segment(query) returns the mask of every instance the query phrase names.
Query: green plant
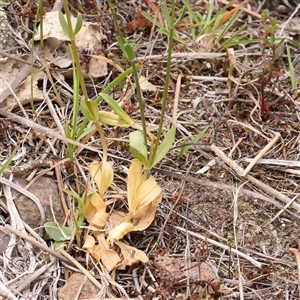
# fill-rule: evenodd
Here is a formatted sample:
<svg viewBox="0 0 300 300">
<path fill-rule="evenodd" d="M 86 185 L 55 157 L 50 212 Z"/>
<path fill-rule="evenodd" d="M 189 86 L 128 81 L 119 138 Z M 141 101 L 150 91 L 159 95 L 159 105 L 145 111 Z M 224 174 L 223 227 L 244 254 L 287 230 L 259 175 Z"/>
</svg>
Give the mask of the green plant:
<svg viewBox="0 0 300 300">
<path fill-rule="evenodd" d="M 132 72 L 132 67 L 121 74 L 107 86 L 95 101 L 91 101 L 88 96 L 83 74 L 80 65 L 80 61 L 75 42 L 75 36 L 80 30 L 82 26 L 82 16 L 78 13 L 76 24 L 74 30 L 72 27 L 71 19 L 67 1 L 64 1 L 65 17 L 60 11 L 59 16 L 59 21 L 64 32 L 70 40 L 70 51 L 72 60 L 73 72 L 74 97 L 73 104 L 72 121 L 70 125 L 66 120 L 66 136 L 71 139 L 78 141 L 97 130 L 101 136 L 105 154 L 106 144 L 101 127 L 101 123 L 116 126 L 128 126 L 133 125 L 133 121 L 129 120 L 130 118 L 118 110 L 121 118 L 123 117 L 127 120 L 125 121 L 121 119 L 114 113 L 99 112 L 98 105 L 104 97 L 102 95 L 107 93 L 122 81 L 127 76 Z M 73 160 L 78 146 L 69 143 L 67 146 L 66 156 Z M 86 118 L 78 124 L 78 114 L 80 110 L 79 107 Z M 93 121 L 94 125 L 90 128 L 86 128 L 89 121 Z M 81 88 L 83 95 L 80 100 L 80 88 Z M 118 107 L 115 101 L 114 108 Z M 126 121 L 130 122 L 127 125 Z M 139 65 L 134 67 L 139 67 Z"/>
<path fill-rule="evenodd" d="M 265 90 L 267 86 L 273 88 L 279 77 L 283 75 L 281 60 L 282 61 L 285 50 L 286 50 L 291 81 L 291 85 L 294 90 L 297 86 L 297 82 L 294 71 L 290 50 L 290 44 L 300 50 L 300 45 L 293 40 L 279 37 L 276 36 L 278 28 L 278 22 L 276 18 L 271 18 L 268 10 L 264 10 L 261 15 L 261 29 L 258 35 L 261 48 L 261 61 L 259 62 L 258 75 L 259 91 L 260 111 L 261 117 L 264 119 L 270 114 L 270 105 L 267 98 L 265 96 Z M 293 97 L 297 97 L 298 93 L 296 91 Z"/>
<path fill-rule="evenodd" d="M 162 133 L 164 118 L 160 118 L 160 121 L 157 135 L 155 141 L 151 140 L 150 148 L 148 152 L 147 133 L 146 122 L 144 114 L 144 107 L 139 80 L 139 76 L 135 67 L 134 58 L 135 60 L 135 54 L 132 47 L 123 36 L 118 24 L 114 8 L 110 0 L 108 1 L 113 16 L 115 25 L 119 34 L 118 39 L 120 47 L 124 55 L 129 61 L 132 67 L 136 86 L 136 90 L 142 122 L 142 127 L 143 129 L 142 134 L 138 131 L 130 133 L 130 150 L 133 156 L 140 160 L 143 164 L 147 172 L 163 159 L 171 147 L 175 138 L 176 128 L 174 123 L 162 142 L 160 141 Z M 171 68 L 171 59 L 173 44 L 173 40 L 176 22 L 174 21 L 175 15 L 175 4 L 173 0 L 172 3 L 171 14 L 167 10 L 165 4 L 163 6 L 165 17 L 169 26 L 169 42 L 167 64 L 165 81 L 165 85 L 162 102 L 161 116 L 164 116 L 166 108 L 167 99 Z"/>
<path fill-rule="evenodd" d="M 82 17 L 78 15 L 76 24 L 73 31 L 67 0 L 64 5 L 66 17 L 60 12 L 59 17 L 60 23 L 63 30 L 70 40 L 70 51 L 72 59 L 73 71 L 74 95 L 74 105 L 71 125 L 66 121 L 66 136 L 71 139 L 76 140 L 84 138 L 87 134 L 93 134 L 96 128 L 101 138 L 103 150 L 103 157 L 101 165 L 101 169 L 105 168 L 106 177 L 113 172 L 112 168 L 107 161 L 107 143 L 102 128 L 102 124 L 107 124 L 113 126 L 127 127 L 131 126 L 139 128 L 123 110 L 118 105 L 111 97 L 106 94 L 100 94 L 96 101 L 89 101 L 83 75 L 80 67 L 80 63 L 75 42 L 75 35 L 79 32 L 82 25 Z M 91 201 L 91 196 L 86 193 L 81 197 L 72 191 L 65 191 L 78 201 L 78 209 L 71 212 L 72 218 L 67 228 L 54 222 L 46 223 L 45 228 L 50 236 L 57 242 L 60 242 L 73 239 L 75 236 L 78 245 L 81 246 L 81 227 L 84 223 L 85 211 L 89 206 Z M 132 71 L 127 70 L 106 87 L 105 91 L 108 91 L 122 80 L 127 75 Z M 99 111 L 98 104 L 104 98 L 108 104 L 115 112 Z M 73 160 L 76 149 L 73 144 L 68 144 L 66 155 Z M 79 106 L 86 119 L 78 125 L 78 118 Z M 86 129 L 87 121 L 92 121 L 94 124 L 92 128 Z M 80 86 L 83 94 L 80 102 Z M 72 238 L 69 236 L 72 231 Z"/>
<path fill-rule="evenodd" d="M 7 160 L 2 164 L 4 165 L 0 165 L 0 177 L 2 173 L 3 175 L 3 173 L 8 167 L 15 156 L 17 150 L 15 149 L 11 154 Z"/>
<path fill-rule="evenodd" d="M 206 131 L 207 131 L 208 127 L 204 129 L 197 134 L 188 144 L 184 141 L 183 146 L 182 144 L 180 152 L 179 157 L 183 156 L 188 150 L 202 138 Z"/>
<path fill-rule="evenodd" d="M 162 160 L 172 146 L 175 136 L 175 123 L 161 142 L 163 123 L 165 119 L 161 118 L 156 140 L 147 130 L 141 91 L 139 83 L 139 77 L 137 71 L 141 64 L 134 63 L 135 55 L 133 48 L 123 36 L 119 28 L 113 6 L 109 1 L 111 11 L 119 34 L 118 41 L 124 56 L 131 64 L 131 68 L 122 74 L 103 90 L 95 101 L 90 101 L 88 98 L 76 48 L 74 36 L 80 29 L 83 20 L 79 17 L 73 31 L 66 2 L 64 1 L 66 18 L 60 12 L 60 24 L 70 40 L 70 50 L 72 54 L 74 87 L 75 94 L 74 105 L 78 107 L 79 87 L 81 87 L 83 94 L 80 104 L 81 111 L 86 118 L 80 125 L 79 135 L 77 131 L 77 115 L 73 116 L 73 131 L 67 123 L 66 133 L 71 139 L 82 138 L 86 133 L 85 126 L 89 120 L 94 123 L 93 128 L 88 130 L 92 134 L 94 129 L 98 131 L 101 138 L 103 150 L 103 157 L 101 163 L 95 161 L 91 165 L 91 181 L 88 186 L 94 181 L 97 186 L 97 192 L 88 193 L 89 187 L 82 197 L 73 192 L 69 191 L 67 193 L 78 200 L 78 209 L 72 213 L 72 220 L 67 228 L 53 222 L 47 223 L 45 227 L 50 236 L 58 242 L 70 240 L 76 237 L 77 243 L 81 247 L 81 228 L 85 218 L 92 227 L 100 229 L 105 227 L 107 218 L 105 199 L 106 191 L 113 182 L 113 170 L 108 161 L 107 145 L 106 138 L 102 129 L 102 123 L 110 126 L 131 127 L 138 130 L 129 134 L 130 150 L 134 157 L 129 170 L 128 181 L 128 199 L 129 211 L 109 232 L 108 241 L 113 240 L 117 243 L 125 234 L 133 230 L 143 230 L 149 226 L 154 218 L 157 207 L 162 197 L 160 188 L 153 177 L 148 177 L 149 170 Z M 129 116 L 108 93 L 117 84 L 132 71 L 134 76 L 137 96 L 139 102 L 142 126 L 133 121 Z M 103 262 L 115 261 L 114 268 L 117 264 L 119 256 L 109 248 L 109 243 L 105 242 L 105 236 L 96 230 L 94 236 L 87 236 L 84 247 L 89 250 L 94 257 L 98 259 L 104 255 L 99 249 L 106 249 L 106 254 L 111 253 L 109 260 L 103 259 Z M 163 97 L 161 114 L 165 115 L 170 74 L 171 70 L 172 36 L 169 41 L 168 61 L 165 88 Z M 103 99 L 113 111 L 110 112 L 99 110 L 98 105 Z M 170 22 L 174 24 L 175 4 L 173 0 Z M 135 249 L 136 253 L 140 253 L 138 260 L 145 261 L 145 256 Z M 128 251 L 122 243 L 118 242 L 118 246 Z M 69 155 L 74 153 L 75 149 L 70 147 Z M 151 138 L 149 150 L 148 147 L 148 134 Z M 174 29 L 174 25 L 170 28 L 171 36 Z M 112 265 L 107 265 L 109 271 Z M 72 231 L 72 238 L 69 237 Z"/>
<path fill-rule="evenodd" d="M 278 27 L 278 22 L 276 18 L 270 18 L 269 12 L 268 10 L 264 10 L 261 15 L 262 16 L 261 20 L 262 24 L 262 33 L 260 36 L 261 47 L 261 51 L 263 66 L 263 77 L 266 82 L 270 80 L 273 76 L 277 76 L 275 69 L 275 65 L 276 61 L 282 57 L 284 46 L 285 39 L 281 38 L 276 38 L 276 34 Z"/>
<path fill-rule="evenodd" d="M 182 44 L 198 42 L 205 36 L 209 36 L 212 42 L 212 48 L 215 48 L 220 51 L 230 47 L 242 44 L 256 43 L 258 39 L 245 39 L 249 34 L 246 30 L 248 24 L 244 24 L 235 32 L 234 25 L 240 16 L 242 12 L 238 7 L 228 11 L 233 1 L 216 12 L 214 14 L 214 1 L 209 1 L 209 5 L 207 13 L 203 16 L 199 11 L 195 11 L 191 6 L 190 1 L 186 0 L 183 0 L 184 7 L 174 23 L 177 26 L 183 18 L 188 17 L 189 19 L 189 24 L 188 26 L 191 32 L 191 36 L 190 40 L 186 41 L 179 38 L 175 31 L 172 33 L 174 40 Z M 166 27 L 162 25 L 156 20 L 155 24 L 158 28 L 160 32 L 170 37 L 170 19 L 168 12 L 166 1 L 162 4 L 162 14 L 168 26 Z M 143 11 L 143 15 L 150 21 L 154 23 L 154 19 L 148 14 Z"/>
<path fill-rule="evenodd" d="M 6 6 L 10 4 L 8 2 L 0 1 L 0 8 L 4 6 Z M 6 13 L 4 11 L 0 10 L 0 18 L 4 18 L 2 17 L 6 18 Z"/>
<path fill-rule="evenodd" d="M 266 86 L 274 84 L 273 79 L 277 80 L 278 77 L 282 75 L 281 70 L 276 67 L 277 61 L 282 58 L 283 53 L 284 49 L 284 45 L 285 39 L 276 37 L 276 33 L 278 28 L 278 22 L 276 18 L 270 18 L 269 10 L 264 10 L 261 15 L 262 29 L 261 33 L 259 34 L 259 38 L 261 46 L 261 72 L 259 75 L 259 81 L 260 85 L 259 89 L 260 95 L 260 108 L 261 117 L 265 118 L 269 115 L 270 111 L 270 105 L 266 98 L 264 93 Z"/>
<path fill-rule="evenodd" d="M 296 89 L 298 83 L 295 74 L 295 72 L 292 60 L 290 48 L 288 44 L 286 46 L 287 57 L 288 59 L 289 72 L 290 72 L 291 83 L 292 89 Z M 298 97 L 298 91 L 295 91 L 293 95 L 295 98 Z M 300 49 L 300 47 L 297 48 Z"/>
</svg>

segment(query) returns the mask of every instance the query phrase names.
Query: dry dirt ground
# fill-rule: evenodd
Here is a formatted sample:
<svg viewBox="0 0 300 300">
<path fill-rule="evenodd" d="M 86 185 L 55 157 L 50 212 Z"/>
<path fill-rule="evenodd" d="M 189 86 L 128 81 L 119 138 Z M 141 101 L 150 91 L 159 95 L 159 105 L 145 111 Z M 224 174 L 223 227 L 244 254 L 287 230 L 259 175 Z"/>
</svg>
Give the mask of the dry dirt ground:
<svg viewBox="0 0 300 300">
<path fill-rule="evenodd" d="M 164 135 L 171 122 L 174 106 L 178 106 L 176 140 L 172 149 L 152 173 L 163 190 L 163 200 L 150 227 L 142 232 L 131 233 L 125 238 L 126 243 L 144 251 L 149 257 L 148 264 L 139 264 L 109 273 L 74 243 L 69 243 L 65 249 L 103 286 L 100 290 L 80 273 L 69 260 L 58 255 L 47 255 L 52 240 L 39 230 L 40 220 L 34 220 L 40 211 L 26 195 L 21 197 L 10 184 L 12 175 L 43 183 L 30 186 L 29 190 L 40 199 L 46 212 L 45 221 L 53 220 L 53 213 L 61 224 L 64 219 L 61 207 L 55 207 L 49 200 L 59 203 L 64 191 L 57 192 L 57 187 L 83 192 L 88 181 L 89 164 L 100 154 L 86 148 L 78 154 L 73 164 L 66 162 L 53 169 L 53 163 L 60 163 L 66 156 L 65 143 L 52 133 L 60 131 L 47 102 L 43 101 L 51 85 L 44 69 L 36 83 L 34 108 L 39 114 L 38 122 L 29 100 L 30 94 L 17 94 L 22 90 L 30 91 L 30 85 L 24 87 L 22 76 L 26 65 L 16 59 L 28 60 L 32 46 L 30 42 L 37 1 L 22 1 L 18 0 L 5 7 L 6 18 L 1 17 L 1 73 L 10 72 L 19 64 L 10 83 L 17 96 L 13 97 L 2 80 L 0 104 L 0 162 L 5 161 L 15 148 L 18 155 L 1 179 L 3 191 L 0 206 L 1 235 L 0 248 L 0 290 L 4 299 L 150 299 L 299 299 L 299 278 L 295 256 L 288 250 L 293 249 L 298 253 L 299 246 L 300 176 L 300 103 L 298 93 L 300 76 L 299 49 L 296 44 L 290 46 L 297 87 L 292 89 L 291 75 L 285 48 L 279 53 L 275 63 L 276 76 L 266 79 L 267 75 L 263 75 L 262 43 L 234 46 L 232 54 L 235 60 L 233 72 L 229 75 L 230 58 L 226 50 L 219 51 L 217 42 L 180 45 L 174 42 L 171 82 L 169 88 Z M 166 36 L 148 26 L 135 17 L 137 11 L 153 12 L 149 6 L 149 1 L 119 1 L 117 11 L 122 30 L 136 45 L 136 57 L 144 61 L 143 74 L 152 85 L 156 87 L 154 91 L 144 89 L 143 93 L 147 123 L 155 128 L 159 121 L 166 66 L 165 52 L 168 45 Z M 125 69 L 130 66 L 122 59 L 110 13 L 105 1 L 72 1 L 70 5 L 73 14 L 82 13 L 85 21 L 97 23 L 105 37 L 99 50 L 102 55 L 113 59 Z M 124 187 L 131 156 L 128 145 L 128 130 L 110 127 L 104 129 L 109 141 L 109 159 L 113 164 L 117 187 Z M 298 1 L 248 1 L 246 7 L 259 15 L 264 8 L 269 8 L 272 15 L 277 17 L 280 25 L 290 18 L 291 22 L 300 23 Z M 65 127 L 65 120 L 72 113 L 72 78 L 57 75 L 62 71 L 51 66 L 50 71 L 63 103 L 52 101 L 59 122 Z M 123 100 L 127 111 L 133 119 L 140 119 L 136 97 L 121 87 L 116 87 L 110 94 L 117 100 Z M 92 100 L 119 72 L 109 64 L 106 76 L 86 81 L 89 96 Z M 244 11 L 232 30 L 248 23 L 247 32 L 252 32 L 252 38 L 258 38 L 262 31 L 261 21 L 254 15 Z M 280 136 L 263 157 L 267 161 L 255 164 L 246 177 L 241 175 L 240 167 L 244 169 L 276 135 Z M 182 142 L 189 143 L 199 132 L 207 127 L 206 134 L 183 155 L 179 156 Z M 300 28 L 286 26 L 283 30 L 284 36 L 299 43 Z M 205 15 L 208 0 L 190 2 L 195 9 Z M 10 188 L 14 191 L 13 196 L 19 216 L 12 216 L 9 208 Z M 179 36 L 188 37 L 191 31 L 188 23 L 176 28 Z M 22 219 L 43 236 L 42 240 L 20 224 Z M 102 150 L 99 138 L 96 134 L 89 142 L 89 146 Z M 178 76 L 181 76 L 178 104 L 173 103 Z M 124 199 L 124 195 L 118 196 L 119 189 L 111 190 L 111 199 Z M 44 12 L 53 10 L 54 1 L 44 2 Z M 81 48 L 81 58 L 88 70 L 90 61 Z M 4 69 L 3 65 L 8 53 L 14 63 Z M 68 209 L 76 209 L 75 200 L 67 197 Z M 37 69 L 44 64 L 38 52 L 35 59 Z M 184 5 L 181 1 L 176 1 L 176 10 L 178 14 Z M 31 124 L 27 120 L 33 120 L 45 129 Z M 56 99 L 52 88 L 49 94 L 51 100 Z M 18 187 L 27 185 L 16 180 Z M 34 168 L 36 172 L 28 179 Z M 158 1 L 152 2 L 159 7 Z"/>
</svg>

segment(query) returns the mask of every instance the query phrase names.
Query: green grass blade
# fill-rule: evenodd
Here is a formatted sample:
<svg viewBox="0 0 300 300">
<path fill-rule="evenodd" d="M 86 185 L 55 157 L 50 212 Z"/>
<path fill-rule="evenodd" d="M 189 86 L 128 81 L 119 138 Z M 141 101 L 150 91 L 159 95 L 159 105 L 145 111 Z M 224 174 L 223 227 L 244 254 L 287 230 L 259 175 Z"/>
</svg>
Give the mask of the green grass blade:
<svg viewBox="0 0 300 300">
<path fill-rule="evenodd" d="M 243 24 L 234 34 L 221 45 L 220 50 L 228 48 L 233 45 L 233 42 L 235 42 L 234 45 L 237 44 L 242 44 L 242 38 L 248 34 L 249 33 L 241 34 L 243 30 L 245 30 L 247 28 L 247 24 Z M 258 39 L 255 39 L 255 41 L 258 41 Z M 220 41 L 219 37 L 217 40 Z"/>
<path fill-rule="evenodd" d="M 242 11 L 238 10 L 237 10 L 230 19 L 228 23 L 227 23 L 225 27 L 221 32 L 217 40 L 218 41 L 220 41 L 224 36 L 230 29 L 239 17 L 241 15 Z M 244 27 L 245 29 L 246 24 L 245 24 L 241 27 Z M 240 30 L 241 29 L 237 30 L 240 31 Z"/>
<path fill-rule="evenodd" d="M 78 13 L 75 27 L 74 32 L 73 34 L 75 35 L 79 32 L 82 27 L 83 21 L 82 15 L 79 13 Z"/>
<path fill-rule="evenodd" d="M 171 22 L 169 13 L 166 1 L 164 1 L 162 7 L 162 13 L 165 20 L 169 28 L 170 28 L 171 24 L 170 24 Z"/>
<path fill-rule="evenodd" d="M 2 166 L 0 169 L 0 175 L 6 170 L 13 159 L 16 153 L 17 149 L 15 149 L 11 154 L 4 164 Z"/>
<path fill-rule="evenodd" d="M 186 146 L 184 145 L 181 149 L 179 156 L 180 157 L 186 153 L 192 146 L 200 140 L 200 137 L 201 139 L 207 130 L 208 128 L 209 127 L 205 128 L 201 131 L 191 140 L 190 144 Z"/>
<path fill-rule="evenodd" d="M 295 89 L 297 86 L 297 82 L 295 74 L 294 65 L 293 67 L 292 59 L 291 55 L 290 48 L 287 44 L 286 46 L 287 56 L 288 60 L 289 70 L 291 81 L 292 88 Z M 296 96 L 298 95 L 297 91 L 294 96 Z"/>
<path fill-rule="evenodd" d="M 211 20 L 214 8 L 215 2 L 214 0 L 210 0 L 209 2 L 209 6 L 208 13 L 206 18 L 206 22 L 209 23 Z"/>
<path fill-rule="evenodd" d="M 158 28 L 161 33 L 167 36 L 169 36 L 169 31 L 164 27 L 157 21 L 156 20 L 155 24 Z M 152 17 L 148 14 L 146 12 L 142 12 L 142 15 L 151 22 L 155 21 L 154 20 L 153 17 Z M 177 37 L 175 33 L 173 35 L 173 39 L 177 41 L 178 42 L 183 45 L 184 43 L 185 45 L 185 41 L 182 40 Z"/>
<path fill-rule="evenodd" d="M 188 12 L 189 20 L 191 24 L 197 23 L 195 24 L 200 24 L 200 21 L 197 16 L 194 12 L 194 11 L 190 5 L 189 1 L 183 0 L 182 0 Z M 192 27 L 191 30 L 192 36 L 192 40 L 195 40 L 196 38 L 196 28 Z"/>
<path fill-rule="evenodd" d="M 67 22 L 62 12 L 63 11 L 59 11 L 59 21 L 62 28 L 67 37 L 71 38 L 70 37 L 70 36 Z"/>
</svg>

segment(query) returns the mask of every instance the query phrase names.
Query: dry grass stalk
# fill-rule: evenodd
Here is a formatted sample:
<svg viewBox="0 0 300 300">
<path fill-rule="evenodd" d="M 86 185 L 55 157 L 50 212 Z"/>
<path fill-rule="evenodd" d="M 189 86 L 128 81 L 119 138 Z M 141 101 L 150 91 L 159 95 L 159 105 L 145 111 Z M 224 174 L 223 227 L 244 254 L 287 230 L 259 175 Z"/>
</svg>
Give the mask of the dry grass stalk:
<svg viewBox="0 0 300 300">
<path fill-rule="evenodd" d="M 284 202 L 285 203 L 290 203 L 291 199 L 288 197 L 277 191 L 271 187 L 265 184 L 253 177 L 249 175 L 245 176 L 247 180 L 263 190 L 270 195 L 271 195 Z M 215 154 L 234 170 L 237 174 L 241 176 L 241 174 L 245 171 L 239 165 L 232 160 L 227 157 L 224 152 L 214 145 L 211 145 L 211 150 L 215 152 Z M 300 211 L 300 206 L 298 203 L 292 202 L 292 207 L 298 211 Z"/>
<path fill-rule="evenodd" d="M 221 248 L 225 250 L 231 250 L 231 252 L 236 254 L 252 263 L 255 266 L 259 268 L 260 268 L 264 265 L 263 264 L 249 256 L 235 249 L 231 248 L 228 246 L 220 243 L 211 239 L 207 238 L 206 237 L 202 235 L 186 229 L 176 226 L 175 227 L 176 229 L 182 232 L 187 233 L 190 235 L 205 241 L 206 239 L 207 241 L 207 242 L 211 244 Z"/>
<path fill-rule="evenodd" d="M 278 132 L 275 132 L 274 134 L 274 138 L 259 152 L 247 167 L 243 172 L 241 175 L 243 177 L 247 175 L 250 171 L 263 156 L 268 152 L 281 136 L 282 135 Z"/>
</svg>

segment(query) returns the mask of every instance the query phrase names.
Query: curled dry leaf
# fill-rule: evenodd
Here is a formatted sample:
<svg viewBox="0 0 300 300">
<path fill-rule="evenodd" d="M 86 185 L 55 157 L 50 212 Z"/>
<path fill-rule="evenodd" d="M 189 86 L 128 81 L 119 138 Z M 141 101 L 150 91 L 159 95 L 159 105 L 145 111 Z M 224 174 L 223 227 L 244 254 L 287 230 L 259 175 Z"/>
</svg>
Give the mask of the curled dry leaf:
<svg viewBox="0 0 300 300">
<path fill-rule="evenodd" d="M 132 119 L 131 122 L 128 123 L 124 121 L 121 117 L 114 113 L 113 112 L 99 111 L 99 122 L 103 123 L 104 124 L 112 126 L 125 127 L 129 127 L 133 125 L 134 123 Z"/>
<path fill-rule="evenodd" d="M 68 45 L 69 39 L 64 32 L 59 22 L 59 12 L 57 11 L 44 13 L 43 26 L 38 28 L 37 33 L 34 37 L 35 42 L 41 40 L 41 29 L 44 42 L 45 59 L 54 66 L 61 68 L 60 72 L 66 77 L 72 77 L 72 61 L 70 51 Z M 81 68 L 85 77 L 90 78 L 98 78 L 107 75 L 107 62 L 100 57 L 91 57 L 86 60 L 87 56 L 83 55 L 86 53 L 96 56 L 100 54 L 100 50 L 102 47 L 102 40 L 106 39 L 105 35 L 102 34 L 100 24 L 88 22 L 84 20 L 81 29 L 75 36 L 75 42 L 79 52 L 83 53 L 80 60 Z M 74 29 L 77 21 L 75 17 L 71 16 L 72 29 Z"/>
<path fill-rule="evenodd" d="M 83 246 L 83 249 L 85 249 L 97 260 L 102 262 L 104 266 L 107 270 L 109 272 L 116 268 L 116 267 L 121 260 L 120 256 L 114 250 L 110 248 L 107 242 L 103 233 L 101 233 L 96 235 L 97 239 L 97 244 L 93 237 L 89 235 L 87 235 L 86 240 Z"/>
<path fill-rule="evenodd" d="M 104 193 L 112 183 L 113 179 L 113 171 L 112 167 L 108 162 L 104 161 L 101 163 L 97 161 L 95 161 L 91 163 L 90 170 L 91 177 L 93 178 L 97 185 L 100 195 L 103 195 Z"/>
<path fill-rule="evenodd" d="M 133 216 L 133 218 L 132 222 L 134 225 L 134 231 L 142 231 L 149 227 L 153 221 L 154 220 L 157 208 L 162 199 L 162 193 L 160 193 L 150 204 L 142 209 L 139 209 Z"/>
<path fill-rule="evenodd" d="M 95 240 L 91 235 L 87 235 L 85 239 L 84 246 L 83 244 L 83 249 L 90 249 L 94 247 L 95 245 Z"/>
<path fill-rule="evenodd" d="M 129 169 L 127 186 L 128 196 L 129 212 L 133 214 L 133 215 L 139 212 L 138 211 L 143 209 L 156 199 L 161 197 L 162 191 L 155 180 L 153 176 L 146 179 L 142 172 L 142 163 L 137 159 L 133 159 L 131 165 Z"/>
<path fill-rule="evenodd" d="M 114 211 L 110 214 L 109 221 L 112 228 L 113 228 L 122 223 L 123 222 L 126 215 L 126 213 L 122 211 Z"/>
<path fill-rule="evenodd" d="M 146 254 L 135 248 L 118 241 L 131 231 L 140 231 L 149 227 L 153 220 L 158 206 L 162 198 L 162 191 L 153 177 L 147 179 L 142 170 L 142 163 L 134 158 L 129 169 L 127 188 L 128 188 L 128 196 L 129 212 L 127 215 L 122 212 L 112 212 L 110 216 L 110 222 L 106 222 L 108 217 L 104 200 L 104 193 L 113 181 L 113 171 L 109 163 L 105 162 L 101 164 L 98 162 L 93 162 L 90 169 L 91 175 L 95 181 L 99 190 L 99 194 L 95 192 L 89 196 L 90 202 L 85 212 L 85 216 L 90 225 L 107 229 L 106 224 L 109 223 L 110 227 L 106 239 L 104 233 L 94 232 L 95 238 L 89 234 L 86 238 L 83 248 L 87 250 L 96 260 L 100 260 L 109 272 L 116 268 L 123 269 L 127 266 L 140 262 L 148 262 L 148 258 Z M 117 252 L 111 247 L 118 247 Z"/>
<path fill-rule="evenodd" d="M 138 189 L 141 185 L 143 181 L 142 170 L 142 166 L 141 162 L 137 159 L 133 159 L 131 163 L 131 165 L 129 169 L 127 185 L 127 195 L 129 208 L 133 207 L 133 204 L 134 196 L 137 192 Z"/>
<path fill-rule="evenodd" d="M 130 266 L 137 263 L 141 262 L 146 263 L 150 260 L 149 259 L 146 254 L 142 251 L 128 245 L 124 243 L 119 241 L 115 241 L 115 243 L 120 249 L 122 257 L 121 263 L 119 264 L 117 268 L 122 270 L 126 268 L 126 266 Z"/>
<path fill-rule="evenodd" d="M 140 86 L 142 91 L 151 91 L 155 92 L 157 89 L 154 85 L 147 80 L 144 76 L 140 76 L 139 79 Z"/>
<path fill-rule="evenodd" d="M 109 231 L 108 238 L 107 237 L 108 242 L 115 241 L 117 241 L 121 239 L 128 233 L 134 230 L 134 225 L 128 222 L 122 222 L 122 223 L 118 225 L 111 230 Z"/>
<path fill-rule="evenodd" d="M 108 215 L 105 211 L 106 209 L 106 205 L 103 200 L 98 193 L 94 193 L 88 197 L 92 197 L 85 213 L 85 217 L 89 224 L 98 227 L 103 227 L 105 226 Z"/>
<path fill-rule="evenodd" d="M 137 11 L 134 17 L 134 20 L 132 21 L 127 23 L 124 27 L 125 32 L 130 33 L 132 33 L 137 30 L 140 31 L 142 31 L 149 27 L 151 27 L 152 23 L 142 15 L 142 11 Z"/>
</svg>

